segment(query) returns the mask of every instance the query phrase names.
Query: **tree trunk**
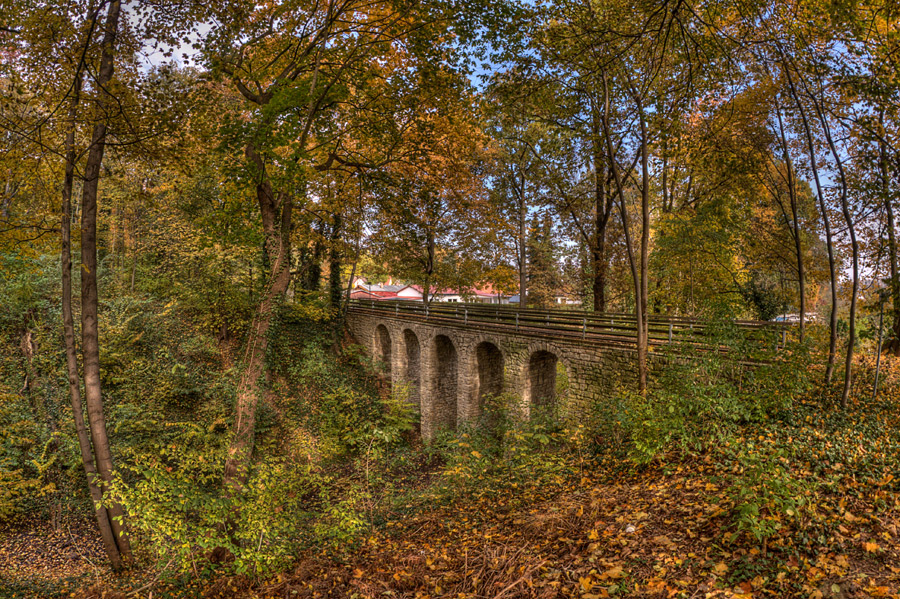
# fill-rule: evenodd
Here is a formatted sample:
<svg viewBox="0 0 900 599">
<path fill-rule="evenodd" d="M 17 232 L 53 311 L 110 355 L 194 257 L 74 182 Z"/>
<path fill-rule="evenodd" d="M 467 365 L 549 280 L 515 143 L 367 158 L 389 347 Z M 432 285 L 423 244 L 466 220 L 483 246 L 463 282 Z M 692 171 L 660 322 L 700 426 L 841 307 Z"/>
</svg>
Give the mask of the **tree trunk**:
<svg viewBox="0 0 900 599">
<path fill-rule="evenodd" d="M 423 304 L 427 307 L 430 300 L 431 282 L 431 278 L 434 271 L 435 247 L 435 240 L 433 231 L 430 227 L 426 233 L 427 254 L 426 259 L 425 278 L 423 290 Z"/>
<path fill-rule="evenodd" d="M 648 316 L 647 312 L 649 283 L 648 278 L 650 214 L 649 210 L 650 190 L 648 139 L 645 115 L 642 100 L 639 95 L 635 95 L 638 109 L 641 135 L 641 154 L 642 174 L 641 207 L 642 221 L 641 225 L 640 270 L 640 301 L 636 304 L 641 308 L 636 313 L 638 332 L 639 389 L 641 393 L 646 393 L 648 380 Z"/>
<path fill-rule="evenodd" d="M 527 254 L 526 250 L 527 242 L 527 221 L 526 182 L 524 173 L 520 173 L 519 218 L 519 308 L 527 308 Z"/>
<path fill-rule="evenodd" d="M 829 321 L 830 330 L 829 343 L 829 350 L 826 367 L 825 384 L 830 385 L 833 375 L 837 346 L 837 276 L 831 227 L 820 179 L 811 129 L 803 105 L 794 84 L 790 69 L 785 69 L 791 93 L 799 112 L 804 129 L 812 172 L 813 172 L 817 198 L 826 236 L 826 244 L 829 266 L 831 310 Z"/>
<path fill-rule="evenodd" d="M 71 242 L 71 201 L 75 168 L 74 129 L 74 122 L 72 122 L 66 138 L 66 157 L 65 174 L 62 197 L 61 238 L 62 310 L 69 394 L 82 461 L 103 544 L 114 570 L 120 570 L 123 565 L 112 530 L 107 509 L 101 505 L 102 493 L 97 483 L 97 476 L 90 436 L 84 421 L 77 356 L 72 305 Z M 77 80 L 75 88 L 70 115 L 73 120 L 81 83 Z"/>
<path fill-rule="evenodd" d="M 100 376 L 99 357 L 97 270 L 97 246 L 96 241 L 98 188 L 107 132 L 107 121 L 114 104 L 105 91 L 113 75 L 113 58 L 120 14 L 120 0 L 112 0 L 108 8 L 104 30 L 101 59 L 97 82 L 99 96 L 97 100 L 97 117 L 86 162 L 82 194 L 81 266 L 82 344 L 85 400 L 97 474 L 104 485 L 111 483 L 113 476 L 113 465 L 105 422 Z M 124 513 L 120 505 L 113 503 L 108 509 L 108 518 L 122 562 L 127 563 L 131 558 L 130 544 L 124 529 Z"/>
<path fill-rule="evenodd" d="M 610 168 L 613 173 L 616 186 L 616 192 L 619 198 L 620 211 L 629 265 L 631 271 L 635 294 L 636 340 L 638 357 L 639 383 L 639 390 L 642 394 L 646 392 L 647 373 L 646 366 L 645 338 L 642 333 L 644 320 L 642 309 L 642 291 L 644 287 L 645 277 L 639 272 L 630 231 L 630 220 L 624 194 L 624 185 L 615 155 L 609 123 L 609 95 L 606 74 L 603 73 L 604 110 L 603 123 L 603 128 Z M 641 266 L 641 271 L 646 263 L 643 258 L 643 249 L 642 247 Z M 646 168 L 646 156 L 642 156 L 643 160 L 642 168 Z M 642 196 L 642 220 L 643 216 L 644 200 Z M 646 146 L 642 144 L 642 153 L 646 151 Z M 649 193 L 649 189 L 645 187 L 646 192 Z M 642 241 L 644 236 L 644 231 L 642 231 Z"/>
<path fill-rule="evenodd" d="M 339 212 L 334 215 L 334 222 L 331 236 L 329 285 L 330 293 L 330 302 L 335 315 L 339 314 L 340 308 L 342 291 L 341 280 L 341 265 L 342 253 L 340 248 L 341 238 L 342 216 Z"/>
<path fill-rule="evenodd" d="M 606 282 L 608 270 L 608 258 L 606 250 L 607 242 L 607 228 L 613 205 L 613 196 L 606 191 L 607 172 L 606 157 L 602 149 L 599 128 L 595 126 L 594 133 L 595 221 L 595 227 L 594 246 L 592 250 L 593 274 L 593 284 L 592 289 L 594 301 L 594 312 L 606 312 Z"/>
<path fill-rule="evenodd" d="M 879 147 L 881 176 L 882 180 L 882 193 L 887 219 L 890 278 L 890 289 L 893 307 L 892 331 L 891 338 L 885 348 L 896 356 L 900 356 L 900 267 L 898 267 L 898 255 L 892 199 L 890 187 L 886 147 L 884 141 L 879 141 Z"/>
<path fill-rule="evenodd" d="M 282 193 L 277 203 L 271 195 L 271 187 L 264 181 L 257 184 L 257 194 L 261 209 L 266 215 L 263 220 L 267 232 L 266 247 L 272 263 L 268 286 L 258 306 L 248 337 L 245 353 L 244 371 L 238 386 L 235 423 L 225 468 L 225 484 L 233 490 L 239 490 L 246 483 L 255 440 L 255 417 L 259 400 L 263 392 L 265 361 L 269 339 L 269 330 L 277 308 L 290 282 L 290 245 L 292 210 L 292 198 Z M 280 206 L 280 218 L 277 227 L 273 215 Z"/>
<path fill-rule="evenodd" d="M 853 361 L 856 333 L 856 315 L 859 284 L 859 248 L 855 230 L 855 226 L 849 206 L 847 196 L 847 182 L 843 167 L 843 161 L 837 150 L 831 134 L 826 115 L 819 108 L 818 112 L 829 148 L 835 159 L 838 170 L 840 186 L 840 201 L 842 213 L 848 228 L 851 241 L 852 265 L 852 285 L 850 306 L 848 340 L 845 362 L 845 378 L 840 402 L 842 408 L 847 409 L 852 382 Z"/>
<path fill-rule="evenodd" d="M 779 133 L 783 149 L 784 158 L 787 170 L 787 180 L 791 210 L 791 235 L 794 241 L 797 262 L 800 308 L 800 322 L 799 331 L 800 341 L 803 342 L 805 337 L 806 301 L 805 267 L 802 249 L 801 227 L 798 218 L 798 206 L 796 188 L 795 173 L 783 125 L 780 106 L 776 99 L 776 106 L 779 128 Z"/>
<path fill-rule="evenodd" d="M 792 219 L 794 223 L 794 238 L 798 267 L 798 279 L 800 306 L 800 315 L 799 338 L 801 343 L 805 340 L 806 317 L 807 309 L 806 286 L 806 273 L 802 245 L 801 229 L 798 219 L 798 211 L 795 185 L 792 181 L 791 186 L 791 197 Z M 793 170 L 792 164 L 788 166 L 789 171 Z M 793 181 L 793 174 L 789 178 Z"/>
</svg>

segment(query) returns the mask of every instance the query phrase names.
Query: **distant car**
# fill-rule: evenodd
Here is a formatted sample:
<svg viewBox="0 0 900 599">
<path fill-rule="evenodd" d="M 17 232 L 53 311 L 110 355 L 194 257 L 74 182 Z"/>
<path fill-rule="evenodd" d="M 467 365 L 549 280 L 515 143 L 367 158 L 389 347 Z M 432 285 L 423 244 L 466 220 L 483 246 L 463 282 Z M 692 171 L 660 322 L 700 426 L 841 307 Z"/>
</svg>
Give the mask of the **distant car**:
<svg viewBox="0 0 900 599">
<path fill-rule="evenodd" d="M 800 313 L 789 313 L 779 315 L 772 319 L 773 322 L 798 323 L 800 322 Z M 805 322 L 812 322 L 818 319 L 818 313 L 807 313 L 805 316 Z"/>
</svg>

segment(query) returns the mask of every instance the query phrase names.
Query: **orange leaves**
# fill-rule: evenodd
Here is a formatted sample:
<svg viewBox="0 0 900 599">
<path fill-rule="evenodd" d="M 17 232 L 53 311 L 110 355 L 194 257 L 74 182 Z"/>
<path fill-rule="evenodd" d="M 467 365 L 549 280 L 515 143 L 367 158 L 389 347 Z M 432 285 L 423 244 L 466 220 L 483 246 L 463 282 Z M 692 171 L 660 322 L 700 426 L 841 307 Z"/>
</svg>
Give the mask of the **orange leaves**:
<svg viewBox="0 0 900 599">
<path fill-rule="evenodd" d="M 599 576 L 600 580 L 615 580 L 625 577 L 625 572 L 621 566 L 616 566 L 611 568 Z"/>
</svg>

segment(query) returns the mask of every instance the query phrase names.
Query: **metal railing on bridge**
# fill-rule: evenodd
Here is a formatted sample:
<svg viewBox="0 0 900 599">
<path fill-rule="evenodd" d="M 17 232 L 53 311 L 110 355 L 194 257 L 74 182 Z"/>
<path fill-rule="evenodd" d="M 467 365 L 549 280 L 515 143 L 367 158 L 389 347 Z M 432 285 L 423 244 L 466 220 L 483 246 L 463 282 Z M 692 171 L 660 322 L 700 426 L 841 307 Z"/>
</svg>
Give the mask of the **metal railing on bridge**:
<svg viewBox="0 0 900 599">
<path fill-rule="evenodd" d="M 432 303 L 427 305 L 419 301 L 375 300 L 351 300 L 350 308 L 397 318 L 425 319 L 435 324 L 441 323 L 456 326 L 502 328 L 524 334 L 545 334 L 549 332 L 568 339 L 579 338 L 584 341 L 602 344 L 635 344 L 637 329 L 635 315 L 625 313 L 600 313 L 566 309 L 521 308 L 511 305 L 468 303 Z M 648 316 L 648 339 L 651 346 L 669 345 L 678 343 L 709 347 L 715 332 L 712 323 L 700 319 L 652 314 Z M 788 332 L 793 325 L 787 323 L 745 320 L 729 321 L 743 332 L 745 340 L 758 342 L 760 348 L 775 349 L 786 345 Z"/>
</svg>

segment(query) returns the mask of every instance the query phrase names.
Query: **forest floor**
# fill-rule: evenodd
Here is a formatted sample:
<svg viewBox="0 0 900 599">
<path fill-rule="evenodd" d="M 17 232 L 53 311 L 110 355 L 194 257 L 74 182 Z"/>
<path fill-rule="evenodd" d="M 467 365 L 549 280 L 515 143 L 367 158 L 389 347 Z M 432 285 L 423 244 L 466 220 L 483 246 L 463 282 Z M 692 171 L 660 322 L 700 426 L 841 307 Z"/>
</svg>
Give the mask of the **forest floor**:
<svg viewBox="0 0 900 599">
<path fill-rule="evenodd" d="M 66 579 L 78 580 L 88 576 L 95 578 L 109 576 L 105 552 L 93 521 L 81 519 L 73 519 L 55 523 L 29 518 L 7 523 L 0 527 L 0 596 L 5 597 L 2 593 L 29 593 L 36 596 L 44 588 L 48 593 L 58 591 Z"/>
<path fill-rule="evenodd" d="M 0 530 L 0 598 L 69 597 L 74 599 L 185 598 L 219 599 L 396 598 L 421 599 L 662 597 L 704 598 L 799 597 L 822 599 L 900 597 L 900 402 L 890 395 L 876 404 L 861 403 L 844 412 L 811 400 L 798 403 L 778 419 L 734 430 L 721 440 L 694 447 L 674 447 L 642 467 L 628 461 L 622 451 L 582 452 L 549 446 L 543 459 L 554 467 L 515 472 L 468 447 L 472 462 L 425 468 L 369 518 L 372 525 L 351 544 L 298 554 L 292 568 L 259 581 L 223 573 L 168 579 L 166 573 L 146 569 L 118 579 L 90 565 L 100 560 L 100 547 L 87 522 L 82 536 L 41 526 Z"/>
<path fill-rule="evenodd" d="M 766 546 L 736 537 L 725 490 L 714 483 L 717 467 L 712 459 L 700 459 L 669 469 L 654 468 L 615 479 L 589 472 L 557 486 L 510 491 L 503 497 L 493 495 L 445 506 L 392 522 L 370 536 L 356 554 L 342 562 L 309 555 L 293 572 L 256 587 L 239 578 L 223 579 L 205 590 L 204 597 L 407 597 L 411 598 L 614 597 L 811 597 L 825 598 L 900 597 L 900 503 L 880 510 L 865 498 L 827 501 L 818 507 L 820 522 L 772 536 Z M 812 547 L 803 547 L 805 533 L 828 533 Z"/>
<path fill-rule="evenodd" d="M 897 497 L 820 497 L 814 521 L 802 522 L 770 536 L 764 545 L 735 533 L 727 490 L 715 483 L 721 473 L 714 456 L 700 456 L 675 466 L 649 468 L 612 477 L 599 466 L 552 484 L 472 497 L 388 521 L 370 534 L 355 551 L 339 556 L 324 554 L 301 556 L 294 570 L 264 581 L 253 582 L 243 577 L 221 576 L 139 590 L 138 582 L 115 581 L 99 571 L 85 572 L 77 584 L 83 589 L 72 595 L 84 599 L 123 599 L 131 596 L 228 598 L 397 597 L 421 598 L 606 597 L 806 597 L 823 598 L 900 597 L 900 504 Z M 68 541 L 44 532 L 3 544 L 4 549 L 37 555 L 45 549 L 59 555 L 58 543 Z M 42 554 L 40 567 L 30 567 L 20 558 L 21 572 L 59 578 L 54 563 L 71 568 L 65 561 Z M 41 596 L 34 587 L 18 596 Z M 93 552 L 99 550 L 95 541 L 87 541 Z"/>
</svg>

